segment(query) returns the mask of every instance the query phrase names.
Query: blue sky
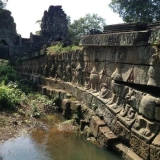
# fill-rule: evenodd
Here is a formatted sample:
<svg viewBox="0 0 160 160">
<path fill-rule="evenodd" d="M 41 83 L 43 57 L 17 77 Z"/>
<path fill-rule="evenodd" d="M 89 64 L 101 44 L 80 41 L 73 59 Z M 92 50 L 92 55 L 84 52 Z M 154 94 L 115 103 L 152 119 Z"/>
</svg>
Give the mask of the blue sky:
<svg viewBox="0 0 160 160">
<path fill-rule="evenodd" d="M 22 37 L 27 38 L 29 37 L 30 33 L 30 32 L 35 33 L 35 31 L 39 30 L 39 25 L 34 23 L 36 22 L 36 21 L 41 19 L 45 10 L 48 10 L 49 6 L 52 5 L 62 5 L 62 7 L 64 11 L 67 15 L 71 17 L 71 21 L 78 19 L 81 17 L 83 17 L 88 13 L 92 14 L 95 13 L 97 14 L 106 20 L 106 24 L 112 24 L 123 23 L 122 19 L 120 18 L 118 14 L 113 13 L 113 11 L 107 6 L 110 2 L 110 0 L 98 0 L 100 1 L 92 0 L 79 0 L 81 1 L 75 0 L 8 0 L 8 2 L 6 8 L 12 12 L 12 15 L 17 26 L 17 31 Z"/>
</svg>

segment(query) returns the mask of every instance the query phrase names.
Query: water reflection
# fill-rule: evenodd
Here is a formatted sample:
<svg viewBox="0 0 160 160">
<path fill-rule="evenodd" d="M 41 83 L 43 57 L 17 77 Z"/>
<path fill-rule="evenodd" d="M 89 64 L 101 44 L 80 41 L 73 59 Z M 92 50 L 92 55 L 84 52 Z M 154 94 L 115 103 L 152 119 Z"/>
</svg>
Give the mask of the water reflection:
<svg viewBox="0 0 160 160">
<path fill-rule="evenodd" d="M 42 129 L 37 129 L 33 131 L 30 135 L 24 136 L 19 137 L 13 140 L 6 141 L 3 145 L 0 146 L 0 159 L 7 160 L 120 160 L 123 159 L 114 154 L 100 148 L 95 145 L 94 145 L 87 141 L 85 140 L 87 139 L 82 136 L 80 136 L 74 133 L 65 132 L 63 131 L 59 131 L 56 126 L 48 127 L 50 128 Z"/>
</svg>

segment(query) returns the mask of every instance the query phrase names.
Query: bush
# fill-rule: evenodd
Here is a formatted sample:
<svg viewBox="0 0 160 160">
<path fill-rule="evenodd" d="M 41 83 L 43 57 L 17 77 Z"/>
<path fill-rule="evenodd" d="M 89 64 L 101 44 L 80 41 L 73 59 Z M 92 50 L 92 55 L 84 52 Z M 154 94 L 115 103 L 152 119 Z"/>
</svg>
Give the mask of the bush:
<svg viewBox="0 0 160 160">
<path fill-rule="evenodd" d="M 19 78 L 18 77 L 15 70 L 14 69 L 9 63 L 8 61 L 3 61 L 5 60 L 2 61 L 1 59 L 0 64 L 0 82 L 4 81 L 6 85 L 7 83 L 8 85 L 9 81 L 15 81 Z"/>
<path fill-rule="evenodd" d="M 10 109 L 14 110 L 19 105 L 21 101 L 25 99 L 25 95 L 22 91 L 17 88 L 19 86 L 16 83 L 10 82 L 6 85 L 4 84 L 4 80 L 0 85 L 0 108 L 1 110 Z"/>
</svg>

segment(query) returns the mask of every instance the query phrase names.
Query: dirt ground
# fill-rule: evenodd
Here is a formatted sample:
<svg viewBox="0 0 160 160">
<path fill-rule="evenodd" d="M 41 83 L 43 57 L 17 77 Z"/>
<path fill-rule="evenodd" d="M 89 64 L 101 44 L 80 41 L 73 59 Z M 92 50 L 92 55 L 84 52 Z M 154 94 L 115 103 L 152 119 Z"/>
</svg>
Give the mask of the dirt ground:
<svg viewBox="0 0 160 160">
<path fill-rule="evenodd" d="M 28 118 L 25 117 L 15 112 L 10 113 L 4 112 L 0 112 L 0 143 L 1 143 L 11 138 L 13 138 L 19 135 L 20 134 L 26 134 L 34 128 L 37 127 L 41 127 L 43 125 L 41 121 L 37 119 L 32 117 Z"/>
</svg>

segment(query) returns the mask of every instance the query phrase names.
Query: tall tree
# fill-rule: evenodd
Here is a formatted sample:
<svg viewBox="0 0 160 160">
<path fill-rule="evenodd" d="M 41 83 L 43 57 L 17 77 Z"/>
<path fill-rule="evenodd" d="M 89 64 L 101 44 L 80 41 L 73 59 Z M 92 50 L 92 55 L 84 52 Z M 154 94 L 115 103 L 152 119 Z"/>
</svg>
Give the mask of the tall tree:
<svg viewBox="0 0 160 160">
<path fill-rule="evenodd" d="M 0 1 L 0 10 L 4 9 L 6 5 L 7 0 L 5 2 L 1 0 Z"/>
<path fill-rule="evenodd" d="M 160 20 L 160 14 L 159 10 L 160 4 L 160 0 L 111 0 L 111 4 L 110 2 L 109 6 L 112 10 L 120 15 L 120 17 L 122 17 L 125 22 L 152 22 Z"/>
<path fill-rule="evenodd" d="M 77 44 L 78 44 L 81 38 L 85 35 L 91 30 L 93 29 L 102 31 L 103 29 L 104 24 L 105 26 L 105 19 L 101 18 L 103 17 L 98 16 L 98 14 L 86 14 L 86 16 L 84 17 L 82 17 L 70 24 L 70 22 L 68 28 L 69 28 L 69 32 L 71 37 L 72 43 Z"/>
</svg>

